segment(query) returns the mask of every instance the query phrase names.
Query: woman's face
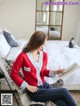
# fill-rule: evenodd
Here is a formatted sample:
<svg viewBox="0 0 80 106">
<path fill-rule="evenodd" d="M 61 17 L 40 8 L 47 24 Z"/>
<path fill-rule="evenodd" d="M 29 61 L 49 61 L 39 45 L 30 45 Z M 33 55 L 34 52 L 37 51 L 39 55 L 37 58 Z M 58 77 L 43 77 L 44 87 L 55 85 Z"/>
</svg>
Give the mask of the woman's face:
<svg viewBox="0 0 80 106">
<path fill-rule="evenodd" d="M 38 52 L 43 51 L 45 45 L 47 41 L 47 39 L 46 39 L 43 45 L 40 46 L 37 50 Z"/>
</svg>

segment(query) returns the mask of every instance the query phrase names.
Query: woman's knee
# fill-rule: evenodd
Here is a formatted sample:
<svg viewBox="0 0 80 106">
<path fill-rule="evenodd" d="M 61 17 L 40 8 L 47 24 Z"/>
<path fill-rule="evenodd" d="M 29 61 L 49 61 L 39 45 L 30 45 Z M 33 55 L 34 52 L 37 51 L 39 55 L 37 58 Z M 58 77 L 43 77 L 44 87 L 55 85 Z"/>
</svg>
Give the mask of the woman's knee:
<svg viewBox="0 0 80 106">
<path fill-rule="evenodd" d="M 63 92 L 69 92 L 66 88 L 62 88 Z"/>
</svg>

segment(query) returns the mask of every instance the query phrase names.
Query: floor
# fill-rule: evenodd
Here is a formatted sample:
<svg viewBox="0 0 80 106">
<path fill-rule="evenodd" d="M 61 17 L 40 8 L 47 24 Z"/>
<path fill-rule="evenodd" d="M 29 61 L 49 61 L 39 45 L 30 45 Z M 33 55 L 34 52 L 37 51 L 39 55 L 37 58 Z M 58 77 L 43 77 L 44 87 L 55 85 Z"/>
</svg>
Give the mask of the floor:
<svg viewBox="0 0 80 106">
<path fill-rule="evenodd" d="M 76 106 L 80 106 L 80 91 L 71 91 L 72 96 L 77 103 L 78 105 Z"/>
<path fill-rule="evenodd" d="M 80 106 L 80 91 L 70 91 L 72 96 L 77 103 L 78 105 L 76 106 Z M 3 90 L 9 90 L 9 87 L 8 87 L 6 82 L 3 80 L 2 80 L 0 85 L 0 89 Z M 18 93 L 15 93 L 15 95 L 17 99 L 19 102 L 20 106 L 21 106 L 20 98 L 19 97 Z M 13 98 L 13 105 L 11 106 L 18 106 L 14 97 Z M 0 93 L 1 93 L 1 92 L 0 91 Z"/>
</svg>

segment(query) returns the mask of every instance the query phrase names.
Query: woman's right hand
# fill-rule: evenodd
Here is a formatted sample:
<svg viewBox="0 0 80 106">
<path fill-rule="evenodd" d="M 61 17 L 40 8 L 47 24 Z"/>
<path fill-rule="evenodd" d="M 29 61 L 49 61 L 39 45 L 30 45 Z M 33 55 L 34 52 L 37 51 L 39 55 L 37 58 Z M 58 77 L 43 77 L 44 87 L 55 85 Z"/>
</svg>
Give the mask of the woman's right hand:
<svg viewBox="0 0 80 106">
<path fill-rule="evenodd" d="M 58 75 L 64 72 L 65 69 L 61 69 L 59 70 L 55 70 L 54 73 Z"/>
<path fill-rule="evenodd" d="M 35 86 L 27 85 L 27 89 L 31 92 L 33 92 L 31 93 L 37 92 L 38 88 Z"/>
</svg>

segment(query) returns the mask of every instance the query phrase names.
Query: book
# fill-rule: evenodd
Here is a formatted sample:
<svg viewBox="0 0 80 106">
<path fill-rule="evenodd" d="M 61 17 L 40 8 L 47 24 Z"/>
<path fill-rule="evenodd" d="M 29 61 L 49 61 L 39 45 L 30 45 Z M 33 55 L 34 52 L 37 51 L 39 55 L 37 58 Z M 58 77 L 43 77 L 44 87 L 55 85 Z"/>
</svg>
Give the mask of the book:
<svg viewBox="0 0 80 106">
<path fill-rule="evenodd" d="M 68 75 L 77 69 L 80 68 L 80 67 L 77 63 L 73 63 L 73 64 L 66 68 L 63 73 L 60 74 L 59 77 L 60 78 L 64 77 Z"/>
</svg>

